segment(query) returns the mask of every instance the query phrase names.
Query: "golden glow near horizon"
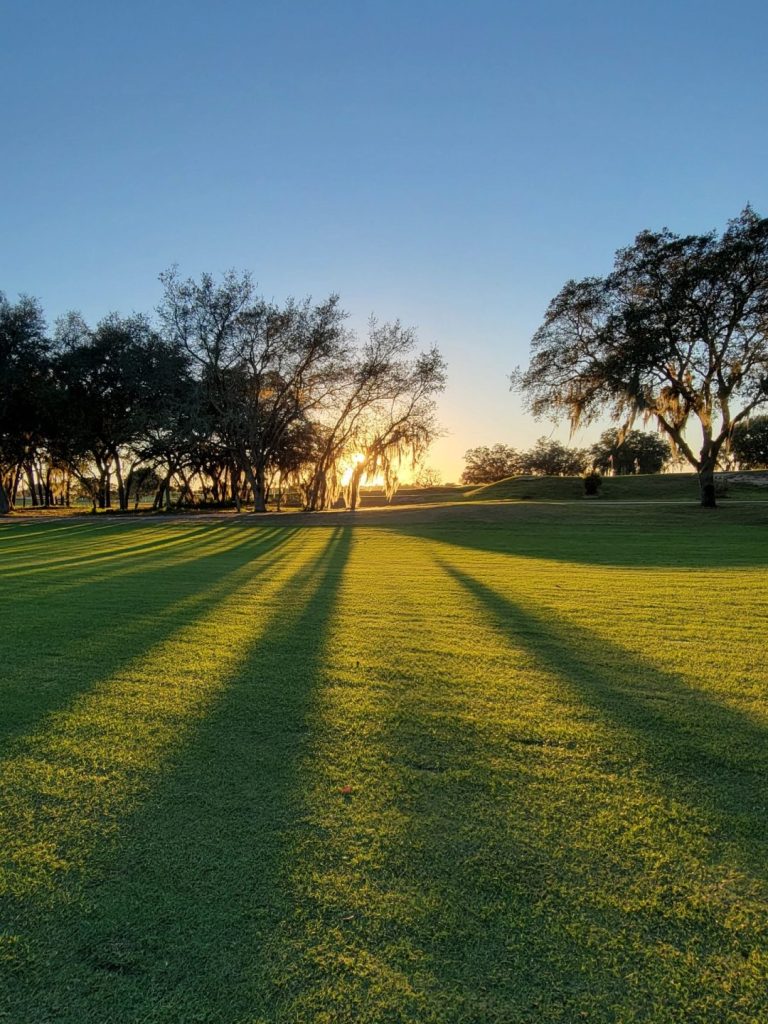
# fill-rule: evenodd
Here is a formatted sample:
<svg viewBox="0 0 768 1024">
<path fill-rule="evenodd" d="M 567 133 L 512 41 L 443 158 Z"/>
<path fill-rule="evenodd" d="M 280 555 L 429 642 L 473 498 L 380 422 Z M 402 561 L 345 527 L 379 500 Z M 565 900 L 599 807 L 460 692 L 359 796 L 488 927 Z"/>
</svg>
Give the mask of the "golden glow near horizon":
<svg viewBox="0 0 768 1024">
<path fill-rule="evenodd" d="M 355 467 L 365 460 L 365 455 L 361 453 L 357 453 L 351 456 L 341 476 L 341 484 L 345 487 L 350 483 Z M 372 482 L 368 480 L 367 474 L 364 474 L 361 480 L 361 484 L 369 485 L 374 485 L 376 477 Z"/>
</svg>

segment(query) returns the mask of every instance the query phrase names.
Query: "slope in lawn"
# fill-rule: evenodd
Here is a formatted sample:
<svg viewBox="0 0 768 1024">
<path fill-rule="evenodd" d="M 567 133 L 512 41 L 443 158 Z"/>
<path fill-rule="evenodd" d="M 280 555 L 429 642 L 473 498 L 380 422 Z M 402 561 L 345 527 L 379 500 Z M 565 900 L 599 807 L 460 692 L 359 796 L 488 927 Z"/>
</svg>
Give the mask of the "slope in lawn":
<svg viewBox="0 0 768 1024">
<path fill-rule="evenodd" d="M 695 473 L 631 475 L 603 478 L 599 500 L 650 501 L 684 501 L 697 502 L 699 497 L 698 484 Z M 465 498 L 471 501 L 521 500 L 552 501 L 567 501 L 583 499 L 585 495 L 583 480 L 578 477 L 556 477 L 523 476 L 509 478 L 468 491 Z M 737 480 L 722 479 L 720 500 L 768 500 L 768 487 L 749 484 L 749 474 L 738 474 Z M 754 474 L 755 478 L 762 480 L 762 474 Z"/>
</svg>

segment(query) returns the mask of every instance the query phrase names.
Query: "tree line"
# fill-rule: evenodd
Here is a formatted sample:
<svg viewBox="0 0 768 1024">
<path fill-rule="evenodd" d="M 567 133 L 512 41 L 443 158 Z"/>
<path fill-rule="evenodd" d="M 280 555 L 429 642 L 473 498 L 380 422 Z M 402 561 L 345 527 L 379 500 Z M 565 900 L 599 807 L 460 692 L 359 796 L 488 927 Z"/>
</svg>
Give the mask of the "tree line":
<svg viewBox="0 0 768 1024">
<path fill-rule="evenodd" d="M 22 486 L 38 505 L 70 501 L 74 487 L 97 507 L 128 507 L 143 491 L 152 493 L 155 507 L 199 501 L 265 509 L 270 496 L 294 487 L 307 510 L 326 508 L 341 499 L 355 509 L 364 477 L 381 477 L 390 496 L 406 461 L 416 466 L 436 435 L 435 397 L 445 386 L 445 363 L 436 347 L 419 353 L 414 333 L 398 323 L 371 322 L 364 340 L 349 332 L 337 295 L 320 303 L 289 301 L 280 306 L 257 295 L 249 275 L 231 272 L 218 282 L 209 275 L 184 280 L 173 270 L 162 274 L 163 298 L 155 317 L 110 315 L 91 328 L 77 313 L 63 317 L 49 335 L 39 303 L 26 297 L 13 304 L 0 296 L 0 512 L 11 510 Z M 639 445 L 636 423 L 653 424 L 676 456 L 698 473 L 702 505 L 715 506 L 714 472 L 736 453 L 742 465 L 766 463 L 759 413 L 768 403 L 768 222 L 747 206 L 721 233 L 679 236 L 668 230 L 641 232 L 632 244 L 617 252 L 609 275 L 568 281 L 552 301 L 532 343 L 530 364 L 510 378 L 535 417 L 568 418 L 573 429 L 608 417 L 618 425 L 616 434 L 601 440 L 613 470 L 621 472 L 628 444 Z M 541 439 L 530 453 L 500 447 L 470 450 L 463 480 L 473 483 L 523 472 L 567 474 L 582 471 L 587 457 L 597 469 L 605 466 L 604 454 L 575 450 Z M 658 437 L 656 454 L 644 450 L 631 456 L 632 471 L 667 457 Z"/>
<path fill-rule="evenodd" d="M 200 502 L 266 510 L 268 500 L 293 488 L 308 511 L 326 508 L 341 499 L 354 510 L 364 478 L 381 477 L 388 495 L 393 493 L 404 465 L 417 465 L 438 432 L 434 399 L 444 389 L 446 368 L 438 348 L 419 351 L 415 333 L 398 322 L 371 321 L 363 339 L 349 329 L 337 295 L 318 303 L 290 300 L 280 305 L 257 294 L 249 274 L 230 272 L 217 281 L 210 275 L 184 280 L 174 268 L 162 274 L 163 296 L 155 316 L 110 314 L 92 327 L 77 312 L 63 316 L 49 333 L 39 302 L 26 296 L 13 303 L 0 294 L 0 512 L 11 511 L 22 489 L 36 505 L 68 504 L 75 494 L 84 495 L 94 508 L 128 508 L 147 492 L 156 508 Z"/>
<path fill-rule="evenodd" d="M 671 446 L 659 436 L 635 430 L 623 434 L 614 428 L 602 433 L 598 441 L 588 448 L 573 448 L 542 436 L 530 450 L 520 451 L 502 443 L 470 449 L 465 453 L 465 468 L 460 481 L 466 484 L 479 484 L 498 481 L 514 475 L 575 476 L 591 471 L 608 474 L 658 473 L 667 465 L 673 456 Z"/>
</svg>

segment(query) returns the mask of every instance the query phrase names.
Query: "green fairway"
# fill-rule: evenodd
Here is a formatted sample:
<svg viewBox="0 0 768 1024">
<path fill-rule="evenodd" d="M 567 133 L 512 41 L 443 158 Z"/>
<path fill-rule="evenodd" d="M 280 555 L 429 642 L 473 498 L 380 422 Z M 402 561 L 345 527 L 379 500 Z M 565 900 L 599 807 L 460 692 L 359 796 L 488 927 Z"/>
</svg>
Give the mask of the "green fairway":
<svg viewBox="0 0 768 1024">
<path fill-rule="evenodd" d="M 0 1020 L 19 1024 L 454 1024 L 637 1024 L 757 1024 L 768 1019 L 768 669 L 768 505 L 633 507 L 586 502 L 575 505 L 470 506 L 335 519 L 332 513 L 307 526 L 246 516 L 224 520 L 11 522 L 0 526 Z"/>
</svg>

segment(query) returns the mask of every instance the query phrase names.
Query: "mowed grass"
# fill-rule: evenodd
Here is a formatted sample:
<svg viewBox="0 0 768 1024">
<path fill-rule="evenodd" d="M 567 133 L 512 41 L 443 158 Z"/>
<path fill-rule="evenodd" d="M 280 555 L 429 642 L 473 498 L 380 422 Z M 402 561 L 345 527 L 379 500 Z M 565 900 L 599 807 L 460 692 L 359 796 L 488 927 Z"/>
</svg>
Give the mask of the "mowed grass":
<svg viewBox="0 0 768 1024">
<path fill-rule="evenodd" d="M 696 475 L 692 473 L 666 473 L 662 474 L 607 476 L 602 479 L 599 496 L 589 502 L 624 501 L 668 501 L 696 503 L 699 499 L 699 487 Z M 584 480 L 580 477 L 517 476 L 471 489 L 465 489 L 464 496 L 469 501 L 526 500 L 539 501 L 566 501 L 585 500 Z M 768 500 L 768 486 L 764 485 L 766 473 L 741 473 L 739 479 L 729 481 L 725 487 L 721 482 L 718 486 L 724 491 L 717 499 L 724 504 L 740 501 Z M 754 476 L 754 484 L 748 481 Z"/>
<path fill-rule="evenodd" d="M 765 641 L 768 612 L 768 510 L 748 505 L 706 512 L 693 507 L 614 508 L 515 504 L 480 520 L 455 507 L 421 521 L 391 512 L 379 526 L 345 525 L 288 526 L 257 521 L 135 523 L 47 521 L 0 526 L 0 1019 L 20 1024 L 254 1024 L 258 1022 L 504 1022 L 760 1022 L 768 1019 L 768 768 Z"/>
</svg>

